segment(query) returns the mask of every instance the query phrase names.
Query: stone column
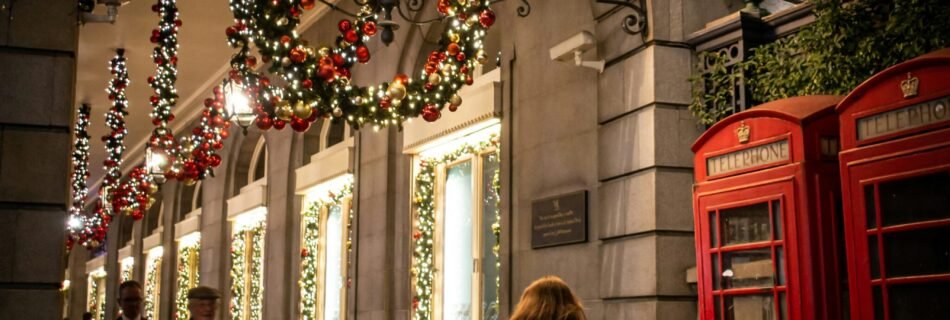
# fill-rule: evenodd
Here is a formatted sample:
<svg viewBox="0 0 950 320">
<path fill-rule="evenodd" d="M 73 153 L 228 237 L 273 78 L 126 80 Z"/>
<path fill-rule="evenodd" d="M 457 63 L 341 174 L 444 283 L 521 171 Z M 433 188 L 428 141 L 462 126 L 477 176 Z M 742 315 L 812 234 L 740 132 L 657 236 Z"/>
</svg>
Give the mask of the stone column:
<svg viewBox="0 0 950 320">
<path fill-rule="evenodd" d="M 226 164 L 215 169 L 215 177 L 208 177 L 201 182 L 202 202 L 202 213 L 200 217 L 200 228 L 199 279 L 200 285 L 212 287 L 220 291 L 223 296 L 217 313 L 221 319 L 229 317 L 229 259 L 230 255 L 229 224 L 227 220 L 226 201 L 229 196 L 228 176 L 234 161 L 231 149 L 236 145 L 240 145 L 241 137 L 240 128 L 234 125 L 229 133 L 232 138 L 218 154 L 222 156 L 222 164 Z"/>
<path fill-rule="evenodd" d="M 265 133 L 267 153 L 267 197 L 266 201 L 267 213 L 265 231 L 265 240 L 263 274 L 263 319 L 291 319 L 290 303 L 292 299 L 293 279 L 291 273 L 297 270 L 290 265 L 290 250 L 293 246 L 291 240 L 292 232 L 288 232 L 289 228 L 297 227 L 293 225 L 294 189 L 295 174 L 293 170 L 291 152 L 295 139 L 299 138 L 294 131 L 289 129 L 283 130 L 271 130 Z"/>
<path fill-rule="evenodd" d="M 106 241 L 107 251 L 105 257 L 105 263 L 104 270 L 106 270 L 105 287 L 105 299 L 103 302 L 105 310 L 105 317 L 111 318 L 118 314 L 119 309 L 117 305 L 118 294 L 118 287 L 121 281 L 120 266 L 118 259 L 118 250 L 121 245 L 119 240 L 121 231 L 121 224 L 123 219 L 132 219 L 119 211 L 115 216 L 117 218 L 110 223 L 110 227 L 107 232 Z M 137 269 L 141 259 L 136 257 L 135 266 Z"/>
<path fill-rule="evenodd" d="M 0 0 L 0 84 L 0 149 L 0 258 L 0 319 L 31 318 L 56 319 L 62 317 L 62 296 L 59 291 L 63 280 L 66 209 L 69 204 L 68 185 L 63 178 L 69 176 L 74 82 L 75 76 L 75 54 L 78 42 L 77 6 L 75 1 L 57 0 L 39 4 Z"/>
<path fill-rule="evenodd" d="M 178 208 L 177 202 L 179 200 L 177 196 L 179 183 L 173 181 L 169 181 L 161 186 L 162 200 L 161 204 L 154 204 L 162 206 L 162 219 L 161 224 L 163 232 L 161 242 L 164 249 L 162 259 L 159 298 L 159 313 L 157 316 L 161 319 L 173 319 L 174 317 L 177 288 L 178 271 L 177 266 L 178 252 L 175 237 L 175 225 Z"/>
<path fill-rule="evenodd" d="M 66 297 L 69 311 L 64 317 L 68 317 L 71 319 L 80 319 L 85 310 L 88 293 L 88 280 L 86 267 L 85 265 L 89 258 L 89 251 L 81 245 L 76 245 L 69 255 L 69 274 L 70 284 L 69 295 Z"/>
</svg>

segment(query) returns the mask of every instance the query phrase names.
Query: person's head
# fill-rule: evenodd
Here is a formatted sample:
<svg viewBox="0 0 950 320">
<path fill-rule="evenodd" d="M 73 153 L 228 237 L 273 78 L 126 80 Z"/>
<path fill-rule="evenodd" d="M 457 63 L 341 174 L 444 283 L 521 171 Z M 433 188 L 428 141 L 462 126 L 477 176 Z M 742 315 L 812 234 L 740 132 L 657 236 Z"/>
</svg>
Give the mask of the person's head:
<svg viewBox="0 0 950 320">
<path fill-rule="evenodd" d="M 199 320 L 209 320 L 214 319 L 217 306 L 217 302 L 220 296 L 217 290 L 206 286 L 201 286 L 190 289 L 187 296 L 188 300 L 188 308 L 192 319 Z"/>
<path fill-rule="evenodd" d="M 139 316 L 142 312 L 144 297 L 144 293 L 143 286 L 138 282 L 134 280 L 131 280 L 120 283 L 119 290 L 118 302 L 123 315 L 127 317 L 132 318 Z"/>
<path fill-rule="evenodd" d="M 579 300 L 572 292 L 566 283 L 556 276 L 545 276 L 535 281 L 524 290 L 520 301 L 510 319 L 513 320 L 586 320 L 582 305 Z"/>
<path fill-rule="evenodd" d="M 93 318 L 93 314 L 90 312 L 84 312 L 82 315 L 82 320 L 92 320 Z"/>
</svg>

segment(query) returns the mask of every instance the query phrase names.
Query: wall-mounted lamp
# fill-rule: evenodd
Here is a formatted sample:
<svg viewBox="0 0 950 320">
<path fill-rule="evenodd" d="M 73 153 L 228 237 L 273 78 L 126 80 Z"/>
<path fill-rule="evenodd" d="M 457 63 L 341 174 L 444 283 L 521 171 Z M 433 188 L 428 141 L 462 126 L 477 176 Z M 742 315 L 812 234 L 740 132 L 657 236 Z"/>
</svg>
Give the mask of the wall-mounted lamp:
<svg viewBox="0 0 950 320">
<path fill-rule="evenodd" d="M 146 159 L 147 173 L 155 183 L 161 184 L 166 181 L 165 174 L 169 164 L 168 158 L 164 151 L 160 150 L 155 150 L 151 147 L 146 148 Z"/>
<path fill-rule="evenodd" d="M 233 121 L 242 128 L 243 134 L 247 135 L 247 129 L 255 119 L 256 115 L 250 105 L 249 99 L 244 93 L 243 88 L 231 81 L 225 85 L 224 90 L 226 102 L 225 107 L 228 119 Z"/>
</svg>

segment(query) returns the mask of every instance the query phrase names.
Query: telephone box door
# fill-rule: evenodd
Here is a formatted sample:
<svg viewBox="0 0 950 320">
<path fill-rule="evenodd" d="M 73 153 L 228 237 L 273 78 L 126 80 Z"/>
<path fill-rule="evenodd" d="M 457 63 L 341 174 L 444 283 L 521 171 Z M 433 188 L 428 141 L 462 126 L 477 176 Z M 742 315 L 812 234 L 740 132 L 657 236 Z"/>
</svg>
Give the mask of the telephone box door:
<svg viewBox="0 0 950 320">
<path fill-rule="evenodd" d="M 789 271 L 787 267 L 796 265 L 796 261 L 789 261 L 789 257 L 797 257 L 794 241 L 786 241 L 789 234 L 796 234 L 794 188 L 791 179 L 757 186 L 706 195 L 699 195 L 697 208 L 702 214 L 699 223 L 703 232 L 699 235 L 703 251 L 702 276 L 703 286 L 711 288 L 712 295 L 705 295 L 703 304 L 712 308 L 705 307 L 703 319 L 794 319 L 798 309 L 798 300 L 791 297 L 796 293 L 789 289 L 788 283 L 797 281 L 788 277 L 797 274 L 797 270 Z"/>
</svg>

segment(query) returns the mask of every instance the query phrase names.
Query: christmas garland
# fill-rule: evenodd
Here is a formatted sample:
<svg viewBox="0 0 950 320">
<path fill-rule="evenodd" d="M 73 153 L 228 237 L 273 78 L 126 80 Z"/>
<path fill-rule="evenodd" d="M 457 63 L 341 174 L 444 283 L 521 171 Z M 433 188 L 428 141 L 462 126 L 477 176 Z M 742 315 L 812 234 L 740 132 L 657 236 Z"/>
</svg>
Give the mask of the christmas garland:
<svg viewBox="0 0 950 320">
<path fill-rule="evenodd" d="M 320 263 L 319 258 L 320 238 L 319 234 L 322 208 L 332 206 L 342 206 L 344 199 L 352 195 L 352 183 L 345 185 L 338 193 L 329 192 L 327 199 L 311 202 L 302 215 L 302 222 L 304 226 L 301 253 L 301 277 L 299 281 L 300 286 L 301 312 L 304 319 L 319 319 L 320 317 L 317 313 L 318 281 L 318 274 Z M 352 228 L 353 210 L 350 206 L 348 223 L 346 227 L 347 232 L 346 255 L 350 256 L 352 249 Z M 349 283 L 349 275 L 346 282 Z"/>
<path fill-rule="evenodd" d="M 95 276 L 97 275 L 89 275 L 89 292 L 87 293 L 88 305 L 87 310 L 93 313 L 94 319 L 105 320 L 105 307 L 103 304 L 104 300 L 103 298 L 104 294 L 101 280 L 102 282 L 106 275 Z"/>
<path fill-rule="evenodd" d="M 177 34 L 182 22 L 178 17 L 178 9 L 175 0 L 160 0 L 152 6 L 152 10 L 160 15 L 160 22 L 158 28 L 153 30 L 150 38 L 151 42 L 157 44 L 152 53 L 153 60 L 156 65 L 156 75 L 149 77 L 147 81 L 155 93 L 149 99 L 152 109 L 150 116 L 155 127 L 148 142 L 153 153 L 160 153 L 170 160 L 169 156 L 178 153 L 176 141 L 172 131 L 168 127 L 169 122 L 174 121 L 174 116 L 171 110 L 176 104 L 178 96 L 175 86 L 177 78 L 177 53 L 178 45 Z M 170 161 L 163 163 L 162 172 L 168 171 Z"/>
<path fill-rule="evenodd" d="M 132 269 L 134 265 L 135 264 L 131 264 L 121 263 L 120 265 L 121 271 L 120 278 L 120 282 L 124 282 L 130 280 L 132 280 Z"/>
<path fill-rule="evenodd" d="M 232 239 L 231 256 L 232 265 L 231 270 L 231 319 L 236 320 L 245 320 L 244 309 L 244 303 L 245 297 L 249 296 L 249 310 L 248 319 L 262 319 L 262 270 L 263 258 L 262 253 L 264 246 L 264 220 L 256 224 L 236 231 Z M 251 237 L 251 244 L 247 243 L 246 236 L 249 232 Z M 247 255 L 248 245 L 252 247 L 251 257 Z M 245 282 L 249 278 L 250 287 L 246 287 Z M 245 271 L 249 264 L 249 273 Z"/>
<path fill-rule="evenodd" d="M 196 267 L 193 262 L 197 262 L 200 249 L 200 242 L 196 242 L 188 246 L 180 247 L 178 257 L 178 270 L 175 319 L 189 319 L 189 315 L 187 294 L 190 289 L 195 287 L 199 282 L 199 275 L 196 271 Z"/>
<path fill-rule="evenodd" d="M 86 104 L 82 104 L 79 108 L 75 128 L 75 139 L 74 148 L 72 156 L 73 167 L 71 180 L 72 184 L 72 200 L 69 212 L 69 223 L 68 225 L 69 237 L 67 237 L 67 250 L 71 250 L 73 246 L 77 241 L 84 246 L 89 246 L 88 238 L 92 231 L 88 226 L 100 224 L 92 220 L 97 216 L 87 216 L 84 212 L 83 208 L 87 197 L 87 181 L 89 177 L 89 173 L 88 168 L 90 137 L 87 130 L 88 129 L 91 107 Z"/>
<path fill-rule="evenodd" d="M 161 256 L 152 258 L 147 264 L 148 268 L 146 272 L 145 287 L 145 293 L 146 297 L 145 302 L 145 319 L 157 319 L 155 312 L 159 297 L 158 287 L 159 275 L 162 262 Z"/>
<path fill-rule="evenodd" d="M 413 315 L 413 320 L 426 320 L 431 318 L 432 314 L 433 282 L 435 278 L 435 263 L 433 255 L 433 250 L 435 226 L 435 195 L 436 172 L 438 165 L 452 162 L 466 155 L 476 155 L 492 148 L 496 148 L 498 144 L 497 136 L 492 135 L 489 141 L 481 142 L 477 145 L 464 144 L 454 151 L 435 158 L 422 159 L 415 180 L 416 187 L 414 201 L 414 222 L 412 236 L 414 245 L 411 273 L 414 289 L 412 301 Z M 493 225 L 492 229 L 496 237 L 493 249 L 497 257 L 500 246 L 500 228 Z M 492 187 L 494 195 L 500 194 L 500 180 L 492 178 Z M 499 209 L 495 213 L 498 222 Z M 500 201 L 496 196 L 495 201 Z"/>
<path fill-rule="evenodd" d="M 147 172 L 147 170 L 143 164 L 135 167 L 131 170 L 128 178 L 113 194 L 113 208 L 119 208 L 123 212 L 136 220 L 141 220 L 146 212 L 156 200 L 149 195 L 157 192 L 158 188 Z"/>
<path fill-rule="evenodd" d="M 127 69 L 124 49 L 116 49 L 116 55 L 110 62 L 110 71 L 113 75 L 107 90 L 112 106 L 106 114 L 106 123 L 110 130 L 110 133 L 102 137 L 106 150 L 106 157 L 104 161 L 104 166 L 106 172 L 103 185 L 109 188 L 112 192 L 116 192 L 119 188 L 120 179 L 122 175 L 121 171 L 122 157 L 125 150 L 124 141 L 127 131 L 124 118 L 127 114 L 128 102 L 126 98 L 125 90 L 129 83 L 129 77 Z M 108 221 L 104 221 L 103 227 L 108 227 Z M 122 208 L 113 204 L 113 208 Z M 106 213 L 111 214 L 110 210 L 105 210 Z"/>
<path fill-rule="evenodd" d="M 376 10 L 370 4 L 364 5 L 356 19 L 339 21 L 338 28 L 341 33 L 334 48 L 310 46 L 294 32 L 300 21 L 301 12 L 314 8 L 315 0 L 272 1 L 268 0 L 231 0 L 231 7 L 236 23 L 226 30 L 230 45 L 242 48 L 232 61 L 231 80 L 241 83 L 261 79 L 248 87 L 258 112 L 257 126 L 264 130 L 274 127 L 280 130 L 287 121 L 296 131 L 305 131 L 317 117 L 343 118 L 356 128 L 369 124 L 376 126 L 400 125 L 405 118 L 422 115 L 426 121 L 436 121 L 441 115 L 441 109 L 447 105 L 453 112 L 462 102 L 457 93 L 463 85 L 472 83 L 472 69 L 486 57 L 482 47 L 482 39 L 496 19 L 487 0 L 439 0 L 438 12 L 444 19 L 446 29 L 439 48 L 430 54 L 424 70 L 415 81 L 404 74 L 397 75 L 392 82 L 368 87 L 353 86 L 350 81 L 351 69 L 355 63 L 368 63 L 371 54 L 364 43 L 377 33 Z M 255 60 L 248 56 L 247 47 L 250 41 L 254 42 L 264 63 L 270 63 L 269 71 L 282 77 L 286 85 L 283 90 L 255 89 L 257 85 L 267 87 L 270 81 L 251 72 Z M 268 92 L 284 93 L 282 95 L 266 94 Z"/>
</svg>

